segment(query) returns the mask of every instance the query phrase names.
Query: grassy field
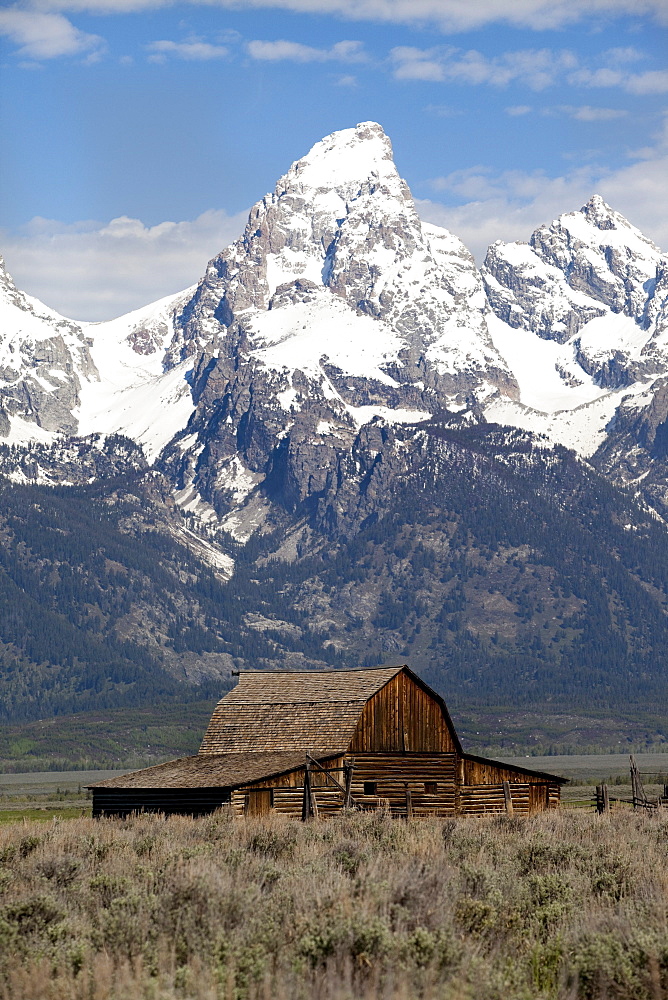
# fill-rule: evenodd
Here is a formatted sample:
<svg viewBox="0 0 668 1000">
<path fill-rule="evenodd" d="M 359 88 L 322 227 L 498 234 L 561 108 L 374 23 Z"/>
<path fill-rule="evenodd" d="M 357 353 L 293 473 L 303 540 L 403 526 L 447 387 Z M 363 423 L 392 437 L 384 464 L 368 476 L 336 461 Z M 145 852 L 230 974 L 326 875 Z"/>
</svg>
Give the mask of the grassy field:
<svg viewBox="0 0 668 1000">
<path fill-rule="evenodd" d="M 523 820 L 506 817 L 402 823 L 381 814 L 353 814 L 307 825 L 277 817 L 266 820 L 235 821 L 224 811 L 199 820 L 144 815 L 127 821 L 78 819 L 3 824 L 0 828 L 0 1000 L 419 1000 L 659 1000 L 668 996 L 668 811 L 644 817 L 623 810 L 605 817 L 567 809 Z"/>
<path fill-rule="evenodd" d="M 0 728 L 0 772 L 57 771 L 67 768 L 123 768 L 127 770 L 151 765 L 167 759 L 196 753 L 210 718 L 215 701 L 142 708 L 89 712 L 20 724 L 4 725 Z"/>
</svg>

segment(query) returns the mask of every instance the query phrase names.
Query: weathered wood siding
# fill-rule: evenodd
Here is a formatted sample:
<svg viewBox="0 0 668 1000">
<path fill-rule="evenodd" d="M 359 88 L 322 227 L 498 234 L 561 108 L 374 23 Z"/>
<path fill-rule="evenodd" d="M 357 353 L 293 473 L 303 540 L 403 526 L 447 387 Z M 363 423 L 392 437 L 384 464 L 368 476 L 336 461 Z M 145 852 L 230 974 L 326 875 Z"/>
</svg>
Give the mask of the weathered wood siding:
<svg viewBox="0 0 668 1000">
<path fill-rule="evenodd" d="M 549 778 L 543 778 L 537 775 L 527 774 L 517 769 L 492 762 L 483 762 L 462 758 L 460 776 L 462 785 L 487 784 L 499 784 L 505 781 L 516 783 L 549 784 Z"/>
<path fill-rule="evenodd" d="M 456 809 L 456 794 L 455 779 L 457 759 L 456 754 L 367 754 L 355 754 L 351 793 L 355 806 L 372 811 L 387 807 L 394 816 L 407 816 L 407 789 L 409 792 L 413 816 L 454 816 Z M 270 810 L 295 817 L 302 816 L 304 769 L 299 769 L 276 778 L 256 782 L 232 792 L 232 806 L 237 815 L 261 815 L 260 807 L 267 811 L 267 789 L 272 789 Z M 320 816 L 334 815 L 343 808 L 343 793 L 316 768 L 311 771 L 312 788 Z M 342 758 L 328 764 L 337 780 L 343 785 Z M 365 794 L 365 783 L 372 782 L 376 785 L 376 794 Z"/>
<path fill-rule="evenodd" d="M 559 786 L 555 784 L 514 781 L 508 782 L 512 803 L 513 815 L 529 815 L 559 806 Z M 496 784 L 488 783 L 487 784 L 465 785 L 461 787 L 459 793 L 460 811 L 462 815 L 478 815 L 486 813 L 506 813 L 506 806 L 503 783 Z"/>
<path fill-rule="evenodd" d="M 456 748 L 454 739 L 439 703 L 404 672 L 400 672 L 369 699 L 363 709 L 348 751 L 354 754 L 366 752 L 414 752 L 453 753 Z"/>
<path fill-rule="evenodd" d="M 456 802 L 455 776 L 456 772 L 456 754 L 355 754 L 351 792 L 355 803 L 363 808 L 375 809 L 384 806 L 389 807 L 393 815 L 406 816 L 407 801 L 406 790 L 410 791 L 413 816 L 446 816 L 455 814 Z M 364 795 L 364 784 L 368 782 L 375 782 L 377 789 L 376 795 Z M 426 791 L 425 784 L 436 785 L 436 794 Z"/>
</svg>

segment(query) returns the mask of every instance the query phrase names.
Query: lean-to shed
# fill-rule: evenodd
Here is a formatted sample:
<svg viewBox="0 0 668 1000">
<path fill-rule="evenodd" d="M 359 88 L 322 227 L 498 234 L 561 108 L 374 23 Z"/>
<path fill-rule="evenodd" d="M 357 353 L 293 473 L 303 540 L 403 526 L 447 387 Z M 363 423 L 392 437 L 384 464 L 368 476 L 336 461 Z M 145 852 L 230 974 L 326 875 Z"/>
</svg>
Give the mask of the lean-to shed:
<svg viewBox="0 0 668 1000">
<path fill-rule="evenodd" d="M 260 815 L 274 811 L 293 816 L 330 815 L 348 806 L 370 810 L 385 808 L 397 816 L 460 815 L 507 811 L 525 815 L 559 805 L 561 777 L 464 753 L 443 699 L 406 666 L 351 670 L 311 671 L 243 671 L 237 686 L 217 704 L 198 754 L 114 778 L 92 786 L 94 815 L 123 815 L 140 810 L 201 815 L 229 802 L 237 815 Z"/>
</svg>

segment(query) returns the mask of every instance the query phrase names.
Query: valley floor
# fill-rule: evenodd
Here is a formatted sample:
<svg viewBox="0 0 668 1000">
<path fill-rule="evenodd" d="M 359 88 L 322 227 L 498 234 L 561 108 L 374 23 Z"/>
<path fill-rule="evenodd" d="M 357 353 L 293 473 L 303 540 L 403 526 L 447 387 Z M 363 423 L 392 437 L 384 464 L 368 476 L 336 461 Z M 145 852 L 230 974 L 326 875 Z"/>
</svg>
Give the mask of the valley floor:
<svg viewBox="0 0 668 1000">
<path fill-rule="evenodd" d="M 381 815 L 355 814 L 308 825 L 282 819 L 234 821 L 224 812 L 198 820 L 144 816 L 127 821 L 78 819 L 0 825 L 0 1000 L 261 1000 L 438 1000 L 657 1000 L 668 995 L 668 813 L 640 816 L 622 810 L 607 817 L 566 809 L 532 818 L 398 822 Z"/>
</svg>

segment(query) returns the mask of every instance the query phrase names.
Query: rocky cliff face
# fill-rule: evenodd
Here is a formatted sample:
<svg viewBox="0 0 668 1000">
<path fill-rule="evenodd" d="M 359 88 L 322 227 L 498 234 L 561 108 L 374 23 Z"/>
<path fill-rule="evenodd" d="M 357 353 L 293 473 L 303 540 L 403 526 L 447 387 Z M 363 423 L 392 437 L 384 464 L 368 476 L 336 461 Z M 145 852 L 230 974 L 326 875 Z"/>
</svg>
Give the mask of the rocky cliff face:
<svg viewBox="0 0 668 1000">
<path fill-rule="evenodd" d="M 657 339 L 664 328 L 666 257 L 631 224 L 596 195 L 578 212 L 566 213 L 550 225 L 541 226 L 532 235 L 528 244 L 494 244 L 489 250 L 482 271 L 490 304 L 495 314 L 512 328 L 527 330 L 543 338 L 572 346 L 574 362 L 602 388 L 615 389 L 665 371 L 668 356 Z"/>
<path fill-rule="evenodd" d="M 25 430 L 39 439 L 40 431 L 76 434 L 78 424 L 73 412 L 79 403 L 82 379 L 95 377 L 97 373 L 90 351 L 91 343 L 79 325 L 61 316 L 38 301 L 18 290 L 0 257 L 0 435 L 8 436 L 12 422 L 31 425 Z"/>
<path fill-rule="evenodd" d="M 517 396 L 517 386 L 508 366 L 494 346 L 487 329 L 484 289 L 470 254 L 453 235 L 420 222 L 408 188 L 395 169 L 389 139 L 377 124 L 366 123 L 325 138 L 279 180 L 275 189 L 253 208 L 243 237 L 212 261 L 185 314 L 180 350 L 196 358 L 193 379 L 197 410 L 183 438 L 166 458 L 191 504 L 195 493 L 219 512 L 263 478 L 289 507 L 329 489 L 338 474 L 341 455 L 349 453 L 361 427 L 376 415 L 398 422 L 414 421 L 451 406 L 477 405 L 494 394 Z"/>
<path fill-rule="evenodd" d="M 136 443 L 173 483 L 176 501 L 200 531 L 227 530 L 244 540 L 265 520 L 272 503 L 294 512 L 307 503 L 341 526 L 346 488 L 378 481 L 381 437 L 448 411 L 512 425 L 575 449 L 617 482 L 652 481 L 654 500 L 666 475 L 663 454 L 665 380 L 668 375 L 668 258 L 599 197 L 535 231 L 528 242 L 491 246 L 481 272 L 456 236 L 420 221 L 409 190 L 394 166 L 390 141 L 379 125 L 369 122 L 327 136 L 289 170 L 251 211 L 244 235 L 210 262 L 198 286 L 109 323 L 82 325 L 64 319 L 18 291 L 3 269 L 0 274 L 3 327 L 0 331 L 0 431 L 11 445 L 41 441 L 42 451 L 6 470 L 18 481 L 61 482 L 76 474 L 76 463 L 63 459 L 69 436 L 120 435 Z M 89 463 L 105 449 L 86 445 L 86 479 L 96 476 Z"/>
</svg>

